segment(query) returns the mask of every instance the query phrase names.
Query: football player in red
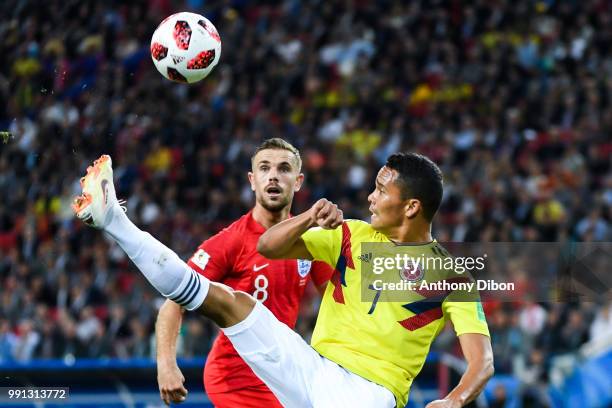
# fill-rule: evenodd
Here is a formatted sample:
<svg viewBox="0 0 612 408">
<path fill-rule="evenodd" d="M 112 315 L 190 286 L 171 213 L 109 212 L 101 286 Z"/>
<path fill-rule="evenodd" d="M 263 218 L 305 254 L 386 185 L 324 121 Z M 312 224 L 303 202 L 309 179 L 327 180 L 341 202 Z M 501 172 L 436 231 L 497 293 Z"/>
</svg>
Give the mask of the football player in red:
<svg viewBox="0 0 612 408">
<path fill-rule="evenodd" d="M 270 309 L 280 321 L 293 328 L 296 322 L 301 298 L 310 278 L 321 291 L 334 271 L 325 263 L 306 260 L 271 260 L 265 258 L 257 252 L 256 248 L 259 237 L 270 227 L 288 218 L 294 193 L 300 189 L 304 176 L 300 173 L 301 161 L 298 150 L 286 141 L 275 137 L 266 141 L 258 147 L 252 159 L 252 171 L 247 174 L 256 199 L 254 208 L 222 231 L 203 242 L 187 263 L 191 268 L 211 280 L 251 294 Z M 226 336 L 220 332 L 208 356 L 204 372 L 205 389 L 211 401 L 218 408 L 249 407 L 282 407 L 277 399 L 237 353 Z M 184 401 L 187 395 L 183 376 L 176 362 L 176 342 L 184 309 L 168 298 L 160 310 L 156 325 L 158 381 L 161 399 L 166 403 Z"/>
</svg>

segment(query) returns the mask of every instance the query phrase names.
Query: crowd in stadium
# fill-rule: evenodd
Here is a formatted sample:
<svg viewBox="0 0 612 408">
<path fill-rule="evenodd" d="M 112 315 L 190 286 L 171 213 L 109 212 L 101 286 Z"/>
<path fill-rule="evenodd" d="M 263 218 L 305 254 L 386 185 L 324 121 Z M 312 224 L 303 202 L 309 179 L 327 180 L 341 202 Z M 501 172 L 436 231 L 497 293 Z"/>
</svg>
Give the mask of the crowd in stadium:
<svg viewBox="0 0 612 408">
<path fill-rule="evenodd" d="M 207 2 L 158 0 L 130 2 L 57 1 L 38 2 L 9 0 L 0 4 L 0 51 L 5 63 L 0 66 L 0 126 L 13 134 L 0 149 L 0 363 L 45 358 L 151 356 L 154 319 L 161 301 L 117 248 L 76 221 L 69 206 L 88 163 L 104 152 L 113 156 L 118 197 L 126 199 L 130 218 L 187 259 L 200 242 L 250 209 L 253 197 L 246 177 L 253 148 L 267 137 L 283 137 L 301 149 L 306 185 L 295 197 L 293 211 L 298 214 L 321 196 L 337 202 L 347 217 L 368 219 L 367 200 L 376 172 L 390 153 L 401 150 L 417 151 L 437 161 L 445 175 L 445 195 L 433 232 L 438 241 L 609 241 L 612 237 L 612 6 L 607 1 L 478 1 L 465 5 L 451 1 L 329 1 Z M 547 383 L 553 358 L 576 353 L 584 344 L 612 334 L 612 303 L 556 305 L 520 302 L 487 308 L 498 373 L 513 373 L 531 384 Z M 156 72 L 149 57 L 149 38 L 160 20 L 179 9 L 203 12 L 218 28 L 224 45 L 220 62 L 212 76 L 193 86 L 170 83 Z M 180 349 L 182 355 L 206 355 L 216 330 L 202 319 L 187 319 Z M 317 298 L 308 297 L 298 329 L 307 336 L 316 316 Z M 448 349 L 443 335 L 437 346 Z"/>
</svg>

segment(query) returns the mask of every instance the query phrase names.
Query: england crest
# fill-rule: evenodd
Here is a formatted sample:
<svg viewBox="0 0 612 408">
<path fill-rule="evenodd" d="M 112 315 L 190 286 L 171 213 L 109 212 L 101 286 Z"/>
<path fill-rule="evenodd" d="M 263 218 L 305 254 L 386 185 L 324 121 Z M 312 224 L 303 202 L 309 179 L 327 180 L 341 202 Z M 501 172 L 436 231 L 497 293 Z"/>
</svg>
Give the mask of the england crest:
<svg viewBox="0 0 612 408">
<path fill-rule="evenodd" d="M 305 260 L 299 259 L 297 261 L 297 268 L 299 276 L 303 278 L 307 276 L 311 268 L 311 263 L 313 263 L 309 260 Z"/>
</svg>

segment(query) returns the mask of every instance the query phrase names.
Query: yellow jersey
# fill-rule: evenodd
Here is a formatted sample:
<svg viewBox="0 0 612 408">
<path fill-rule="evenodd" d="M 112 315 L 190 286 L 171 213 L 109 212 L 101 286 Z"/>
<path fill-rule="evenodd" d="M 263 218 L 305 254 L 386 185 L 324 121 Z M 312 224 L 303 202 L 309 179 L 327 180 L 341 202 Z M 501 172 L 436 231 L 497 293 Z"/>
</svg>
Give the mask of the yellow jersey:
<svg viewBox="0 0 612 408">
<path fill-rule="evenodd" d="M 409 301 L 386 300 L 377 296 L 373 287 L 361 281 L 365 270 L 362 266 L 373 261 L 371 253 L 361 254 L 363 243 L 384 243 L 394 246 L 387 237 L 373 229 L 370 224 L 357 220 L 348 220 L 333 231 L 314 227 L 303 234 L 302 239 L 313 258 L 329 264 L 336 269 L 324 294 L 312 338 L 311 345 L 318 353 L 355 374 L 387 388 L 395 395 L 398 407 L 404 407 L 408 400 L 410 386 L 422 367 L 434 339 L 445 326 L 446 321 L 451 320 L 457 335 L 468 333 L 478 333 L 490 336 L 480 301 L 460 301 L 450 300 L 448 294 L 438 291 L 429 292 L 416 289 L 408 294 Z M 451 256 L 436 242 L 420 245 L 401 245 L 402 252 L 417 257 L 446 257 Z M 438 281 L 445 277 L 437 271 L 419 267 L 416 279 Z M 364 300 L 369 289 L 372 293 L 371 300 Z"/>
</svg>

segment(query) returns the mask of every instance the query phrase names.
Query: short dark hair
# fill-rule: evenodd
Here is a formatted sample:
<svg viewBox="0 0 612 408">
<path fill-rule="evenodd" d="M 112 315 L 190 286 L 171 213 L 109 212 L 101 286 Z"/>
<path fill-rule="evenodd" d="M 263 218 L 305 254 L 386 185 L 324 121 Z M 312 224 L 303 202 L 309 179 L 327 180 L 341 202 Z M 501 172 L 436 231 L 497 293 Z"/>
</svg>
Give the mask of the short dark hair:
<svg viewBox="0 0 612 408">
<path fill-rule="evenodd" d="M 400 174 L 396 181 L 400 189 L 403 199 L 416 198 L 421 202 L 424 216 L 427 220 L 431 222 L 441 203 L 443 191 L 443 178 L 441 170 L 435 163 L 425 156 L 415 153 L 395 153 L 388 157 L 386 164 L 388 168 L 395 170 Z"/>
<path fill-rule="evenodd" d="M 301 168 L 302 162 L 300 155 L 299 150 L 292 145 L 292 144 L 281 138 L 271 138 L 263 141 L 256 149 L 251 159 L 252 164 L 255 157 L 260 151 L 269 149 L 286 150 L 290 152 L 295 156 L 298 166 L 298 172 Z"/>
</svg>

